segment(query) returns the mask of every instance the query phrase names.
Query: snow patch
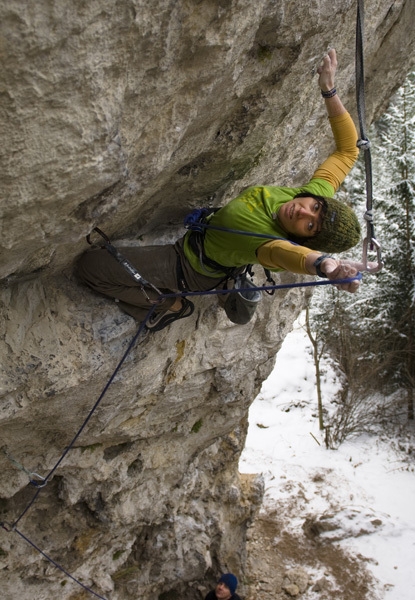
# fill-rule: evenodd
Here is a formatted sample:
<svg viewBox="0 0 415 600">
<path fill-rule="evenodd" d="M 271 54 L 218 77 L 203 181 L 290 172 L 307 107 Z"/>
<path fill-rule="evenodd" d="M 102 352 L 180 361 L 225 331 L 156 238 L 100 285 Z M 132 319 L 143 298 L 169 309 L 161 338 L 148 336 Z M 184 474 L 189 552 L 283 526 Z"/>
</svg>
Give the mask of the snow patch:
<svg viewBox="0 0 415 600">
<path fill-rule="evenodd" d="M 338 450 L 327 450 L 318 426 L 314 368 L 310 351 L 311 347 L 302 325 L 304 318 L 303 314 L 296 323 L 293 331 L 286 339 L 277 357 L 275 367 L 250 409 L 248 434 L 245 448 L 240 461 L 240 472 L 264 474 L 266 494 L 262 511 L 272 510 L 278 502 L 279 510 L 283 507 L 287 531 L 302 528 L 306 535 L 317 535 L 337 542 L 356 556 L 361 555 L 378 581 L 382 596 L 387 600 L 412 600 L 415 596 L 415 521 L 414 513 L 415 477 L 413 469 L 387 439 L 366 435 L 343 443 Z M 327 407 L 339 388 L 335 373 L 326 365 L 327 374 L 323 386 L 323 401 Z"/>
</svg>

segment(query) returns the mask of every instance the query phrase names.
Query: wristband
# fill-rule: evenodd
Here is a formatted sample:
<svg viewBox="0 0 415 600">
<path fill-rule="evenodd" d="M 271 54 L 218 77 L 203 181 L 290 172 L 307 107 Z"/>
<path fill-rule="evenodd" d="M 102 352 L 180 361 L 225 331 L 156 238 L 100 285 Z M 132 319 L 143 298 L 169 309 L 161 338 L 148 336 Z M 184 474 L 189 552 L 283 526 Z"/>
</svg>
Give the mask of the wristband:
<svg viewBox="0 0 415 600">
<path fill-rule="evenodd" d="M 321 94 L 323 98 L 330 98 L 334 97 L 337 93 L 337 92 L 336 88 L 332 88 L 331 90 L 327 91 L 321 91 Z"/>
<path fill-rule="evenodd" d="M 332 256 L 324 254 L 321 254 L 316 260 L 313 264 L 316 270 L 317 275 L 322 278 L 327 278 L 327 274 L 323 273 L 320 267 L 321 263 L 325 260 L 329 258 L 333 258 Z"/>
</svg>

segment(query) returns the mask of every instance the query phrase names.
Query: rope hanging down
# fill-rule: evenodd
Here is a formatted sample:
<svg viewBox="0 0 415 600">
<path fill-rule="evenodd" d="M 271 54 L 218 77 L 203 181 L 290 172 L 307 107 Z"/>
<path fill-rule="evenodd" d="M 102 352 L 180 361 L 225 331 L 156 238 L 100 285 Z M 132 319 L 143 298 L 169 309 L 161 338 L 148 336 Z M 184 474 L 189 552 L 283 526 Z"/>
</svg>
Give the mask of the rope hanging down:
<svg viewBox="0 0 415 600">
<path fill-rule="evenodd" d="M 167 294 L 161 294 L 156 302 L 151 305 L 145 319 L 139 326 L 137 331 L 112 375 L 81 426 L 54 466 L 44 478 L 27 470 L 19 463 L 4 449 L 1 449 L 16 467 L 26 472 L 32 485 L 37 488 L 32 498 L 18 517 L 12 523 L 0 522 L 0 527 L 7 532 L 15 532 L 53 565 L 90 593 L 103 600 L 107 600 L 98 594 L 78 580 L 56 562 L 21 532 L 17 529 L 17 525 L 32 507 L 42 490 L 74 445 L 98 407 L 120 369 L 143 331 L 148 320 L 154 311 L 157 304 L 166 298 L 203 295 L 213 295 L 246 292 L 252 289 L 237 289 L 225 290 L 211 290 L 200 292 L 182 292 Z M 265 286 L 260 286 L 256 289 L 264 291 L 272 289 L 278 289 L 347 283 L 355 279 L 362 279 L 360 272 L 357 277 L 334 281 L 326 280 Z M 36 482 L 34 475 L 40 480 Z M 126 270 L 132 274 L 127 266 Z M 123 258 L 119 255 L 118 259 Z"/>
<path fill-rule="evenodd" d="M 105 597 L 100 595 L 80 581 L 74 577 L 64 568 L 52 558 L 46 554 L 46 553 L 27 537 L 15 527 L 9 530 L 7 527 L 1 524 L 2 528 L 8 531 L 13 531 L 23 539 L 29 545 L 46 559 L 59 570 L 72 580 L 75 583 L 82 587 L 83 589 L 101 600 L 107 600 Z"/>
<path fill-rule="evenodd" d="M 182 292 L 162 293 L 153 285 L 145 280 L 131 263 L 113 246 L 107 236 L 99 228 L 94 229 L 104 240 L 104 247 L 113 256 L 135 281 L 139 283 L 143 290 L 147 287 L 157 292 L 158 296 L 157 300 L 151 300 L 148 296 L 149 310 L 145 318 L 140 324 L 137 331 L 112 375 L 84 421 L 49 473 L 43 477 L 26 469 L 3 448 L 2 449 L 5 454 L 14 465 L 28 475 L 30 484 L 37 488 L 35 493 L 24 509 L 11 525 L 0 521 L 0 526 L 6 531 L 13 531 L 17 533 L 28 543 L 59 569 L 67 575 L 74 581 L 99 598 L 103 598 L 82 584 L 40 549 L 17 529 L 18 524 L 34 504 L 40 493 L 70 451 L 92 417 L 132 349 L 146 326 L 157 305 L 161 303 L 167 298 L 238 293 L 251 292 L 252 288 L 219 289 L 189 292 Z M 326 285 L 338 285 L 360 279 L 362 276 L 359 272 L 355 277 L 338 280 L 323 280 L 294 283 L 257 286 L 255 289 L 259 291 Z M 86 240 L 91 243 L 89 235 Z M 245 234 L 248 232 L 236 232 Z"/>
<path fill-rule="evenodd" d="M 363 244 L 363 254 L 362 261 L 364 266 L 363 270 L 373 273 L 380 271 L 383 267 L 381 255 L 381 247 L 375 236 L 373 218 L 373 197 L 372 168 L 370 142 L 366 135 L 365 124 L 365 106 L 364 73 L 363 38 L 364 8 L 364 4 L 363 0 L 357 0 L 356 39 L 355 69 L 356 77 L 356 99 L 360 133 L 360 138 L 357 144 L 359 148 L 364 150 L 365 169 L 366 177 L 366 211 L 364 216 L 366 223 L 367 232 Z M 368 268 L 368 252 L 369 248 L 371 251 L 376 250 L 378 265 L 373 269 Z"/>
</svg>

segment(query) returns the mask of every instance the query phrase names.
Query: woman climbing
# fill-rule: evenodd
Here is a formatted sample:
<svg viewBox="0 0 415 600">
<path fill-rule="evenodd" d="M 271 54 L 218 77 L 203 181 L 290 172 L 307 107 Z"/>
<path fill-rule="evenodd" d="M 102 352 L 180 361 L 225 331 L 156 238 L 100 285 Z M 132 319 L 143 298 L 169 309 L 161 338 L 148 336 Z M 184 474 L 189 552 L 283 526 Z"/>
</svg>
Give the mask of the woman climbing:
<svg viewBox="0 0 415 600">
<path fill-rule="evenodd" d="M 208 225 L 221 229 L 207 228 L 202 235 L 190 231 L 173 245 L 122 248 L 122 253 L 144 278 L 164 293 L 212 290 L 223 286 L 225 281 L 243 271 L 247 264 L 259 264 L 270 270 L 286 270 L 295 273 L 316 275 L 334 280 L 354 277 L 360 268 L 358 263 L 333 258 L 330 254 L 344 251 L 356 245 L 360 238 L 360 227 L 356 216 L 350 208 L 332 197 L 354 164 L 358 156 L 356 127 L 335 90 L 336 51 L 332 48 L 324 57 L 318 72 L 318 81 L 337 148 L 317 169 L 308 183 L 296 188 L 269 186 L 250 187 L 209 217 Z M 152 300 L 157 300 L 157 293 L 150 289 L 144 295 L 140 286 L 112 255 L 100 249 L 92 249 L 82 256 L 78 264 L 78 272 L 82 281 L 96 291 L 116 299 L 123 310 L 141 322 L 147 317 L 150 306 L 147 294 Z M 191 315 L 194 305 L 184 297 L 166 299 L 157 306 L 145 325 L 150 329 L 159 330 L 175 320 Z M 338 285 L 343 290 L 354 292 L 358 289 L 359 280 Z M 230 233 L 229 229 L 257 233 L 249 236 Z"/>
</svg>

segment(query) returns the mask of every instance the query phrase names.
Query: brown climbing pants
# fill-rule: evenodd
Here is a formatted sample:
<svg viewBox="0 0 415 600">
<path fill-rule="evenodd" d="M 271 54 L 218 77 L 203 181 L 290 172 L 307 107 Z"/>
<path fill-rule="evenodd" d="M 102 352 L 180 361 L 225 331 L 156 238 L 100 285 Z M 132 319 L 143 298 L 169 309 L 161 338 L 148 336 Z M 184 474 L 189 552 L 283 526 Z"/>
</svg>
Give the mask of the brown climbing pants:
<svg viewBox="0 0 415 600">
<path fill-rule="evenodd" d="M 183 253 L 183 238 L 173 245 L 159 245 L 142 247 L 138 246 L 118 248 L 121 254 L 130 261 L 143 278 L 155 285 L 163 293 L 179 292 L 177 267 L 179 258 L 186 285 L 186 291 L 201 291 L 213 289 L 223 283 L 223 278 L 214 278 L 197 273 L 191 266 Z M 105 248 L 94 248 L 84 253 L 78 261 L 77 273 L 81 280 L 95 291 L 119 301 L 119 307 L 139 321 L 143 321 L 152 306 L 141 289 L 140 285 L 118 262 Z M 168 298 L 155 309 L 166 311 L 174 302 L 175 298 Z M 157 293 L 150 288 L 146 288 L 146 292 L 152 300 L 157 300 Z"/>
</svg>

